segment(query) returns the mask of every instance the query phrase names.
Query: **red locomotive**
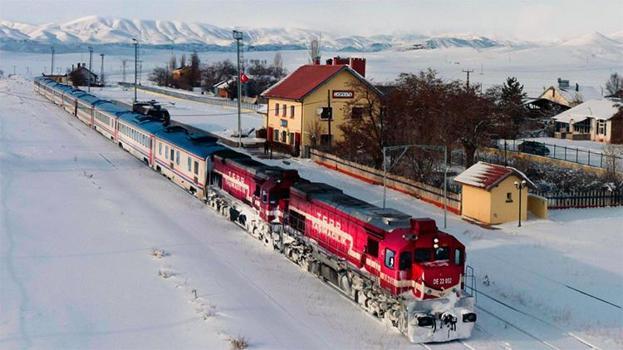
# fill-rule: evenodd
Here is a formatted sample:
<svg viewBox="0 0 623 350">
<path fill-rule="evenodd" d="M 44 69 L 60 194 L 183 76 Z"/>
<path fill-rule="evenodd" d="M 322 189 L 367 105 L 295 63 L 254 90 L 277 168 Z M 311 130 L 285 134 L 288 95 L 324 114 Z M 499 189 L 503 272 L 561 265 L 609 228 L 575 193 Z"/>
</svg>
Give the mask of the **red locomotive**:
<svg viewBox="0 0 623 350">
<path fill-rule="evenodd" d="M 207 200 L 213 207 L 269 245 L 282 251 L 288 258 L 337 288 L 376 317 L 387 320 L 414 342 L 435 342 L 469 338 L 476 319 L 473 298 L 464 291 L 465 247 L 451 235 L 439 231 L 433 219 L 416 219 L 394 209 L 383 209 L 345 194 L 340 190 L 327 184 L 310 182 L 299 177 L 296 171 L 266 165 L 238 152 L 228 150 L 217 152 L 212 158 L 211 184 L 215 190 Z"/>
</svg>

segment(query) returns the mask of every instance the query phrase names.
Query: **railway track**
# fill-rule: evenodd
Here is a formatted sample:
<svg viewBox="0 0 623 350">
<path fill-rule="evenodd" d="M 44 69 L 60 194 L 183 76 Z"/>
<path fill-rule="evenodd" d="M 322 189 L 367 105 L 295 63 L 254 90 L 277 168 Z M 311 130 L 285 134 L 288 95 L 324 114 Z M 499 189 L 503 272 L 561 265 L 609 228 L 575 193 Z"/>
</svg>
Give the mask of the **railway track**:
<svg viewBox="0 0 623 350">
<path fill-rule="evenodd" d="M 478 296 L 482 296 L 488 300 L 493 304 L 518 316 L 520 316 L 510 321 L 508 317 L 495 312 L 488 307 L 483 306 L 481 301 L 476 306 L 480 311 L 512 328 L 531 339 L 539 342 L 547 348 L 555 350 L 578 349 L 601 349 L 589 341 L 555 324 L 540 317 L 522 310 L 508 303 L 481 291 L 477 291 Z M 538 333 L 547 332 L 548 332 L 554 331 L 554 335 L 563 336 L 555 342 L 555 341 L 543 339 L 546 338 Z M 556 344 L 562 340 L 563 344 Z M 518 321 L 523 318 L 524 322 Z"/>
</svg>

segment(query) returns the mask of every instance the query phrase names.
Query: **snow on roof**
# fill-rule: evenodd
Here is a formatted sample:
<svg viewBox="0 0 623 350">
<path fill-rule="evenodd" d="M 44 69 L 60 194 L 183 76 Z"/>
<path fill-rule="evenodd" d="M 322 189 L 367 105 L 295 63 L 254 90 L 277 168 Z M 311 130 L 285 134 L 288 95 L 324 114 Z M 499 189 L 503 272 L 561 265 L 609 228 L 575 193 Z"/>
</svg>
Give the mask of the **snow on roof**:
<svg viewBox="0 0 623 350">
<path fill-rule="evenodd" d="M 578 90 L 576 92 L 575 86 L 571 86 L 568 88 L 560 89 L 559 91 L 561 95 L 563 95 L 567 101 L 571 101 L 576 100 L 576 97 L 583 101 L 587 101 L 593 99 L 600 99 L 603 97 L 600 91 L 595 88 L 591 86 L 578 86 Z"/>
<path fill-rule="evenodd" d="M 569 122 L 577 123 L 585 120 L 589 118 L 604 120 L 608 120 L 614 116 L 619 110 L 619 104 L 613 100 L 607 99 L 595 99 L 587 101 L 576 106 L 553 117 L 555 121 L 563 123 L 571 123 Z"/>
<path fill-rule="evenodd" d="M 506 166 L 491 164 L 480 161 L 464 171 L 455 178 L 455 181 L 459 183 L 484 189 L 488 191 L 497 185 L 509 176 L 514 175 L 521 178 L 527 182 L 530 187 L 536 188 L 536 185 L 523 173 L 515 168 Z"/>
</svg>

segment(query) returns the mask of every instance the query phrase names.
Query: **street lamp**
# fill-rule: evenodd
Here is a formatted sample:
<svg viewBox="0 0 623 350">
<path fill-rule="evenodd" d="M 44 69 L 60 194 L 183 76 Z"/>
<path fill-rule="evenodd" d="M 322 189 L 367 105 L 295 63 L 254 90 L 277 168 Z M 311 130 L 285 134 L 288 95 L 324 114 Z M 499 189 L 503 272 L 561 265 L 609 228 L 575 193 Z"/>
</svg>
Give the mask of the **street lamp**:
<svg viewBox="0 0 623 350">
<path fill-rule="evenodd" d="M 88 48 L 89 52 L 89 63 L 88 82 L 88 92 L 90 92 L 91 83 L 92 61 L 93 48 L 89 46 Z"/>
<path fill-rule="evenodd" d="M 237 30 L 233 30 L 233 37 L 236 41 L 237 49 L 237 103 L 238 125 L 238 138 L 239 147 L 242 147 L 241 128 L 241 80 L 240 57 L 240 42 L 243 38 L 243 33 Z"/>
<path fill-rule="evenodd" d="M 521 223 L 522 211 L 521 213 L 522 205 L 522 190 L 527 186 L 527 182 L 524 180 L 520 181 L 522 182 L 515 181 L 514 183 L 515 187 L 519 190 L 519 212 L 518 223 L 518 227 L 521 227 Z"/>
<path fill-rule="evenodd" d="M 137 83 L 138 75 L 137 77 L 138 69 L 138 41 L 136 38 L 132 38 L 135 51 L 134 66 L 135 66 L 134 73 L 134 97 L 133 103 L 134 105 L 137 101 Z"/>
</svg>

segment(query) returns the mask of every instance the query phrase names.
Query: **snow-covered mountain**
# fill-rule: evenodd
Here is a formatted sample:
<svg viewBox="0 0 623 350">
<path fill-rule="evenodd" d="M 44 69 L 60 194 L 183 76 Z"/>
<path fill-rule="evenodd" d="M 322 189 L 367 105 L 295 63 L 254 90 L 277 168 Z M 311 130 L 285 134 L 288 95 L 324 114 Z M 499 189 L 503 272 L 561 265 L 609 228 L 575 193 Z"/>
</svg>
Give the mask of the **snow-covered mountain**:
<svg viewBox="0 0 623 350">
<path fill-rule="evenodd" d="M 168 48 L 177 47 L 190 47 L 200 50 L 230 50 L 234 47 L 231 32 L 233 28 L 222 27 L 201 23 L 188 23 L 177 21 L 145 20 L 89 16 L 59 24 L 51 23 L 40 25 L 33 25 L 8 21 L 0 21 L 0 49 L 33 51 L 48 50 L 50 45 L 54 45 L 59 51 L 81 49 L 86 45 L 129 46 L 132 42 L 132 38 L 136 38 L 145 46 Z M 528 44 L 510 41 L 501 41 L 482 36 L 461 34 L 457 35 L 426 36 L 412 33 L 389 35 L 359 36 L 341 36 L 330 33 L 304 29 L 278 28 L 241 28 L 244 32 L 246 45 L 256 50 L 301 49 L 308 47 L 311 40 L 320 37 L 322 48 L 337 51 L 378 51 L 391 48 L 399 50 L 433 49 L 463 47 L 481 49 L 505 46 L 524 46 Z M 598 33 L 588 38 L 580 38 L 563 43 L 563 45 L 584 45 L 588 42 L 606 45 L 610 47 L 620 45 L 623 39 L 619 38 L 609 38 Z"/>
</svg>

